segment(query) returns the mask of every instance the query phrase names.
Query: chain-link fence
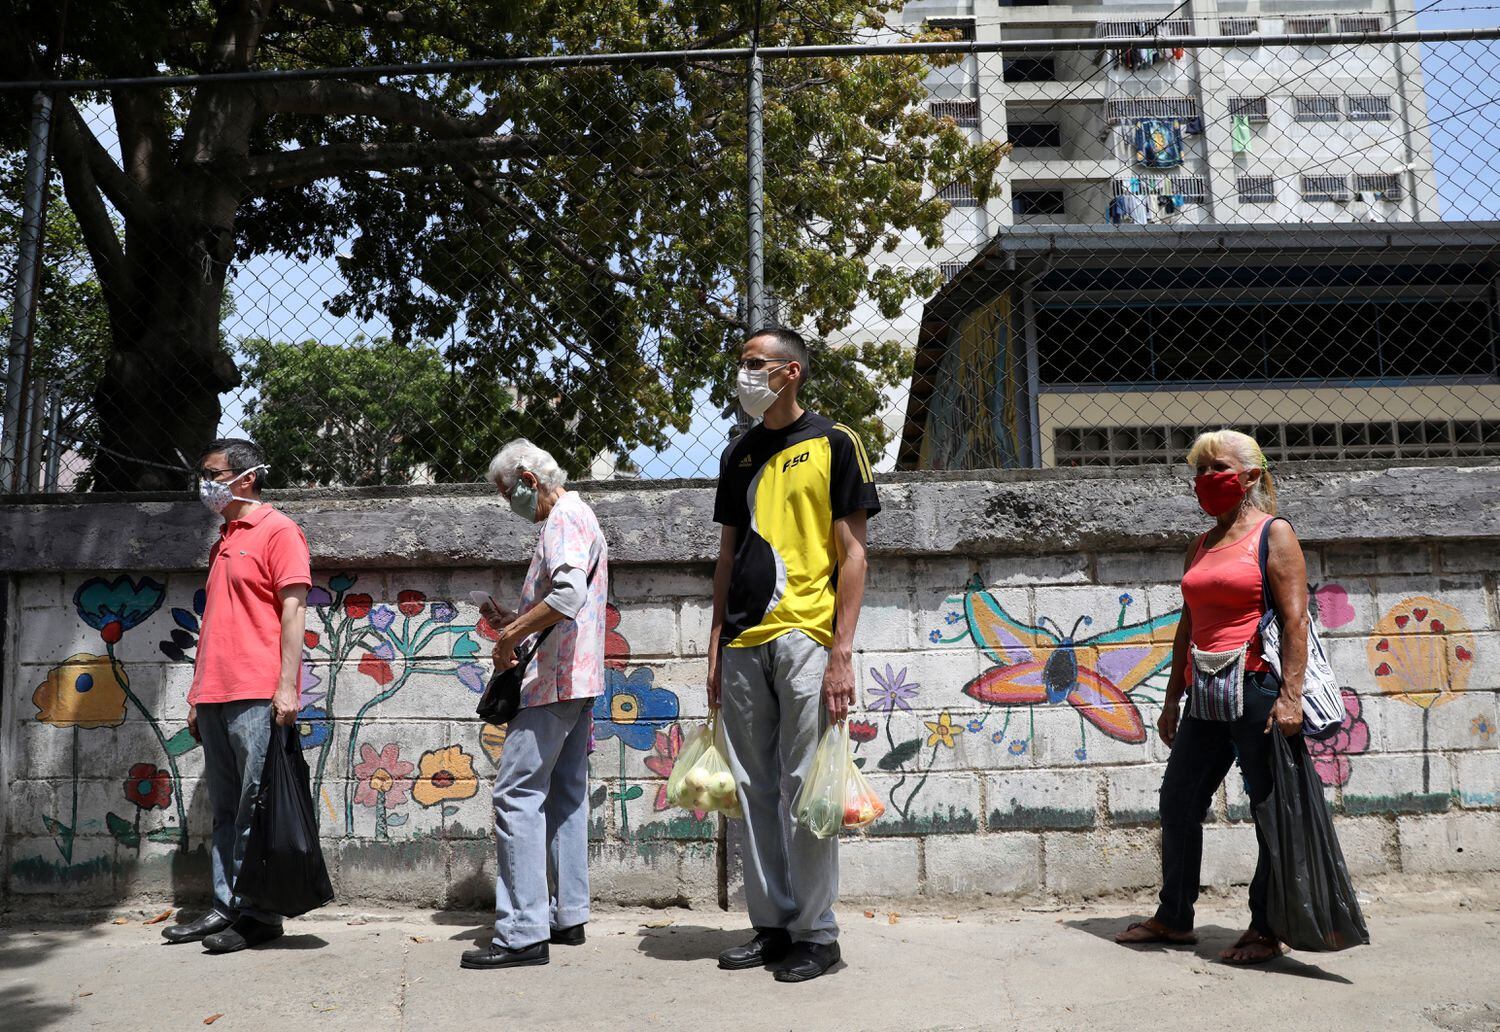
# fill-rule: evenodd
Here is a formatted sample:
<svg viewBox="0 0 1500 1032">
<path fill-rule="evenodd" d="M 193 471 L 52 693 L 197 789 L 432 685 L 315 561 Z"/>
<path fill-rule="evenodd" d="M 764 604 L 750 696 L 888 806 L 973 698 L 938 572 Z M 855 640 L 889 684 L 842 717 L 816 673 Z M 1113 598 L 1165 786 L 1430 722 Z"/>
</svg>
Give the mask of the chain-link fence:
<svg viewBox="0 0 1500 1032">
<path fill-rule="evenodd" d="M 5 490 L 184 488 L 200 445 L 217 436 L 253 436 L 284 486 L 475 481 L 501 442 L 523 434 L 551 449 L 575 477 L 711 475 L 734 428 L 733 358 L 749 326 L 746 267 L 753 207 L 763 208 L 766 317 L 800 330 L 816 345 L 807 403 L 861 430 L 882 468 L 978 468 L 1176 461 L 1197 429 L 1230 425 L 1256 432 L 1272 459 L 1500 455 L 1497 285 L 1500 281 L 1500 29 L 1418 33 L 1411 8 L 1204 17 L 1181 7 L 984 8 L 960 17 L 926 2 L 880 18 L 863 5 L 830 1 L 762 15 L 762 144 L 751 146 L 750 51 L 744 19 L 638 31 L 615 56 L 559 57 L 599 41 L 563 20 L 530 28 L 533 59 L 509 58 L 489 14 L 469 23 L 367 23 L 365 6 L 293 2 L 205 79 L 167 74 L 207 66 L 216 26 L 200 13 L 124 40 L 84 36 L 70 69 L 45 85 L 0 81 L 0 275 L 6 276 Z M 120 74 L 108 48 L 138 47 L 157 76 L 79 84 L 82 77 Z M 27 204 L 44 227 L 31 288 Z M 307 71 L 357 58 L 428 65 Z M 754 168 L 763 168 L 764 206 L 748 203 Z"/>
</svg>

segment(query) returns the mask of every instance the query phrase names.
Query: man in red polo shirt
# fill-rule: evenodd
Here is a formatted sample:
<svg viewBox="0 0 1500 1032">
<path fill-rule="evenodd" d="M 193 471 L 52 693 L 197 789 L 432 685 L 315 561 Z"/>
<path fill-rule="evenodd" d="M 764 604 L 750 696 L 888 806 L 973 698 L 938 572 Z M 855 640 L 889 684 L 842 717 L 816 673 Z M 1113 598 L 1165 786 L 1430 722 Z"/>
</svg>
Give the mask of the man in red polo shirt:
<svg viewBox="0 0 1500 1032">
<path fill-rule="evenodd" d="M 198 921 L 166 927 L 162 935 L 171 942 L 202 942 L 210 953 L 232 952 L 273 940 L 282 934 L 281 917 L 243 904 L 234 893 L 273 724 L 292 726 L 298 713 L 306 599 L 311 582 L 309 549 L 299 525 L 259 499 L 266 466 L 259 448 L 247 440 L 225 439 L 210 443 L 199 458 L 200 500 L 224 520 L 210 553 L 205 606 L 189 702 L 188 727 L 203 745 L 206 781 L 213 815 L 212 854 L 214 909 Z"/>
</svg>

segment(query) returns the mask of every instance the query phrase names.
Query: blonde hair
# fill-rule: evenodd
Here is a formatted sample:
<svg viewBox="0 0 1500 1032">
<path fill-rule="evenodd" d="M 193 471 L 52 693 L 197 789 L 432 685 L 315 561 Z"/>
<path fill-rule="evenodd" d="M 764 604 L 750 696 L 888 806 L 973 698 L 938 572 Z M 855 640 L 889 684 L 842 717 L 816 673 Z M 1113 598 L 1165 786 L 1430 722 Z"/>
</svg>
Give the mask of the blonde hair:
<svg viewBox="0 0 1500 1032">
<path fill-rule="evenodd" d="M 1257 441 L 1250 435 L 1235 430 L 1223 429 L 1202 433 L 1197 437 L 1188 451 L 1186 459 L 1188 466 L 1196 468 L 1201 460 L 1210 457 L 1226 456 L 1236 458 L 1245 468 L 1260 468 L 1262 474 L 1250 489 L 1249 502 L 1272 516 L 1277 513 L 1276 488 L 1267 460 Z"/>
</svg>

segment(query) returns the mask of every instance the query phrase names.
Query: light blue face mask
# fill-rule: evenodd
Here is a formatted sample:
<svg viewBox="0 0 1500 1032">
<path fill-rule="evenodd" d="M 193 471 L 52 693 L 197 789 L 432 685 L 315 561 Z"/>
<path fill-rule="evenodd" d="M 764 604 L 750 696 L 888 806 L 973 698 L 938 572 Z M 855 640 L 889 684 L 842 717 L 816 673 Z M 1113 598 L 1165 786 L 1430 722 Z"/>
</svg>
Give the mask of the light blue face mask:
<svg viewBox="0 0 1500 1032">
<path fill-rule="evenodd" d="M 538 502 L 537 490 L 518 477 L 516 483 L 509 494 L 509 502 L 511 510 L 518 516 L 529 522 L 535 522 Z"/>
</svg>

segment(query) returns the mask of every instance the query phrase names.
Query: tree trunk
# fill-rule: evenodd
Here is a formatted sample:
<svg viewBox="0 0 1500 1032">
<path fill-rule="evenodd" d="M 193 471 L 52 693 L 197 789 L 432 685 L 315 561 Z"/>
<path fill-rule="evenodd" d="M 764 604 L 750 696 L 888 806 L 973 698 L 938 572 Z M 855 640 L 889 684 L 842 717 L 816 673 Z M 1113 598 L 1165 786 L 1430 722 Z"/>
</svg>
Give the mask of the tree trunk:
<svg viewBox="0 0 1500 1032">
<path fill-rule="evenodd" d="M 126 225 L 130 307 L 111 318 L 112 350 L 95 393 L 100 449 L 94 460 L 93 489 L 100 491 L 176 490 L 192 484 L 181 459 L 193 464 L 205 444 L 217 437 L 222 410 L 219 394 L 240 385 L 240 376 L 221 336 L 220 319 L 227 266 L 233 251 L 233 214 L 240 198 L 206 177 L 197 189 L 185 182 L 176 202 L 146 223 L 134 219 Z"/>
</svg>

